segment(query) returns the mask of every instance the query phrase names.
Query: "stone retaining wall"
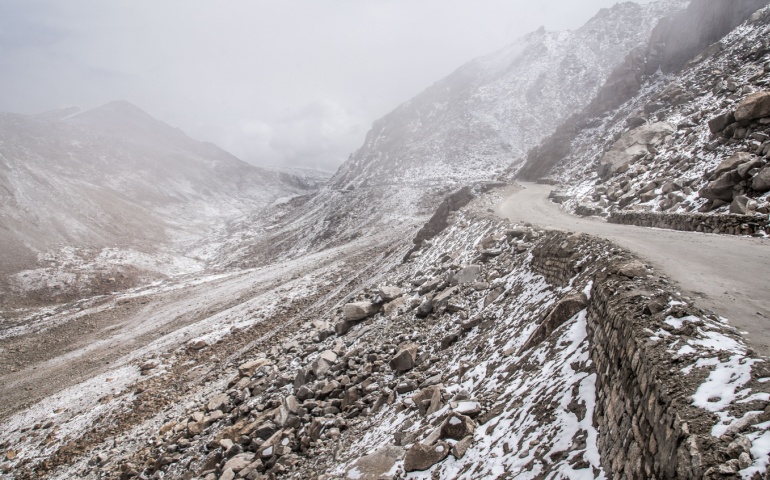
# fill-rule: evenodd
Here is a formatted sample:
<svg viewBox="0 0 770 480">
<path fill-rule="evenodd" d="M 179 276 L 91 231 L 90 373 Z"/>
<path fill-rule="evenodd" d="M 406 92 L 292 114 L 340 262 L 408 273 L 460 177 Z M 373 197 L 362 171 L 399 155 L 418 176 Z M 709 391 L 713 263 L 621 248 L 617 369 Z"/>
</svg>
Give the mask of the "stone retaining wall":
<svg viewBox="0 0 770 480">
<path fill-rule="evenodd" d="M 704 372 L 686 376 L 681 373 L 687 361 L 669 352 L 671 343 L 651 341 L 653 332 L 667 326 L 664 321 L 669 315 L 675 318 L 690 316 L 706 318 L 705 313 L 689 305 L 670 306 L 669 299 L 676 295 L 658 275 L 629 274 L 645 267 L 630 255 L 609 242 L 585 235 L 549 232 L 549 238 L 534 248 L 531 264 L 534 271 L 544 276 L 549 283 L 561 287 L 593 281 L 587 315 L 587 331 L 591 347 L 591 358 L 597 371 L 595 421 L 600 433 L 598 444 L 604 468 L 611 478 L 638 479 L 666 479 L 741 478 L 725 466 L 731 459 L 725 454 L 732 437 L 713 437 L 711 429 L 717 421 L 712 413 L 692 405 L 691 399 L 703 379 Z M 685 344 L 693 333 L 675 331 L 667 334 L 672 341 L 677 339 Z M 694 357 L 714 355 L 714 352 L 703 350 Z M 751 387 L 760 391 L 764 388 L 752 379 Z M 729 326 L 719 331 L 732 336 Z M 766 373 L 752 371 L 752 377 Z M 651 307 L 656 301 L 660 308 Z"/>
<path fill-rule="evenodd" d="M 612 211 L 608 218 L 608 222 L 621 224 L 672 229 L 676 230 L 735 235 L 747 235 L 770 234 L 770 222 L 767 215 L 709 214 L 695 213 L 635 212 L 631 211 Z"/>
</svg>

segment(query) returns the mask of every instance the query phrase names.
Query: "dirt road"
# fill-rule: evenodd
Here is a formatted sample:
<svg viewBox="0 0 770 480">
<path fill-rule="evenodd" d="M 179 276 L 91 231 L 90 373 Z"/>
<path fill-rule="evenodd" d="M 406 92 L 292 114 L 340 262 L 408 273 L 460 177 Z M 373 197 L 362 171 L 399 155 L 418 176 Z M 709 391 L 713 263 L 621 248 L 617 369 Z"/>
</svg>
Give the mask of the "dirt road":
<svg viewBox="0 0 770 480">
<path fill-rule="evenodd" d="M 758 352 L 770 356 L 770 240 L 726 235 L 715 235 L 612 224 L 597 218 L 583 218 L 567 214 L 546 198 L 553 187 L 545 185 L 522 183 L 523 188 L 509 195 L 495 208 L 498 215 L 516 222 L 529 222 L 536 225 L 590 234 L 606 238 L 637 254 L 680 286 L 682 295 L 697 299 L 697 305 L 728 319 L 730 323 L 741 331 L 749 344 Z"/>
</svg>

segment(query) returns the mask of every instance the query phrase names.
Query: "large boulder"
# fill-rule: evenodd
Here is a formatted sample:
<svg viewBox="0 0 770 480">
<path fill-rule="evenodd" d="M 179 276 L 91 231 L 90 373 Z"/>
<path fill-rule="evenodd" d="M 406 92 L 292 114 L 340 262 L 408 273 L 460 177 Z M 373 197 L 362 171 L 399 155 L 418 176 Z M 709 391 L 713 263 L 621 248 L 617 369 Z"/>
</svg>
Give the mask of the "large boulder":
<svg viewBox="0 0 770 480">
<path fill-rule="evenodd" d="M 389 364 L 394 371 L 401 372 L 411 370 L 415 366 L 417 358 L 417 353 L 419 346 L 413 343 L 405 346 L 398 351 L 394 357 L 390 360 Z"/>
<path fill-rule="evenodd" d="M 604 155 L 599 162 L 598 173 L 601 178 L 607 178 L 616 173 L 626 172 L 632 163 L 648 154 L 651 147 L 655 147 L 664 143 L 668 137 L 677 131 L 674 126 L 664 122 L 659 122 L 642 126 L 625 133 Z"/>
<path fill-rule="evenodd" d="M 724 173 L 714 181 L 711 182 L 704 187 L 698 192 L 700 197 L 712 200 L 720 200 L 726 202 L 732 201 L 735 185 L 741 182 L 741 178 L 737 171 L 730 171 Z"/>
<path fill-rule="evenodd" d="M 337 359 L 337 354 L 330 350 L 326 350 L 321 353 L 312 363 L 310 367 L 312 371 L 316 378 L 320 379 L 328 372 L 332 365 L 336 363 Z"/>
<path fill-rule="evenodd" d="M 719 164 L 713 174 L 718 177 L 724 173 L 734 170 L 739 166 L 751 160 L 753 155 L 745 152 L 740 152 L 735 154 L 724 160 Z"/>
<path fill-rule="evenodd" d="M 433 311 L 440 312 L 442 308 L 446 308 L 449 302 L 450 298 L 458 292 L 458 287 L 452 287 L 444 290 L 433 298 L 432 303 Z"/>
<path fill-rule="evenodd" d="M 770 164 L 761 170 L 752 180 L 751 184 L 751 188 L 756 191 L 764 193 L 765 192 L 770 191 Z"/>
<path fill-rule="evenodd" d="M 369 302 L 356 302 L 345 304 L 343 308 L 343 316 L 345 321 L 356 321 L 364 319 L 374 315 L 379 311 L 379 307 L 373 303 Z"/>
<path fill-rule="evenodd" d="M 709 128 L 711 133 L 715 134 L 720 132 L 724 130 L 726 126 L 735 122 L 735 118 L 732 112 L 726 112 L 711 119 L 708 123 Z"/>
<path fill-rule="evenodd" d="M 472 436 L 475 429 L 475 423 L 468 417 L 458 413 L 452 413 L 443 423 L 441 427 L 441 438 L 447 438 L 457 440 L 459 441 L 468 436 Z"/>
<path fill-rule="evenodd" d="M 419 443 L 412 446 L 406 453 L 404 461 L 404 468 L 407 473 L 417 471 L 426 470 L 446 458 L 450 452 L 450 447 L 447 443 L 439 441 L 431 445 L 426 445 Z"/>
<path fill-rule="evenodd" d="M 742 100 L 739 104 L 734 113 L 735 118 L 737 122 L 752 120 L 765 117 L 770 117 L 770 92 L 759 92 L 748 95 L 744 100 Z"/>
<path fill-rule="evenodd" d="M 737 214 L 745 215 L 750 213 L 756 209 L 756 201 L 752 200 L 744 195 L 740 195 L 735 197 L 731 203 L 729 211 L 730 213 Z"/>
</svg>

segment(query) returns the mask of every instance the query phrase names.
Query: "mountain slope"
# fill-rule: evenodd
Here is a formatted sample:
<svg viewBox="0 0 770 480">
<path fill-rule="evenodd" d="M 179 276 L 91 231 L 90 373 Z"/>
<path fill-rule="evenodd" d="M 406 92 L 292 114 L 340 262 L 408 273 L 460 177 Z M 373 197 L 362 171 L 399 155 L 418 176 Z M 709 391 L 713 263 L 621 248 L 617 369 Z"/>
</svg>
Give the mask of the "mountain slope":
<svg viewBox="0 0 770 480">
<path fill-rule="evenodd" d="M 548 32 L 542 29 L 526 36 L 501 51 L 472 61 L 373 124 L 362 147 L 351 156 L 313 200 L 289 215 L 273 235 L 300 251 L 338 245 L 360 235 L 375 234 L 384 228 L 397 229 L 408 236 L 432 214 L 441 198 L 464 185 L 493 180 L 506 170 L 512 161 L 553 131 L 560 121 L 586 105 L 610 73 L 633 48 L 644 44 L 660 18 L 685 7 L 682 0 L 666 0 L 644 5 L 625 3 L 603 10 L 580 29 L 569 32 Z"/>
<path fill-rule="evenodd" d="M 630 50 L 646 41 L 659 19 L 684 6 L 681 1 L 664 1 L 643 5 L 627 2 L 605 9 L 576 31 L 548 32 L 542 29 L 525 36 L 506 48 L 488 56 L 473 60 L 375 123 L 364 144 L 340 169 L 331 184 L 341 188 L 363 182 L 418 181 L 451 178 L 464 180 L 493 177 L 557 126 L 559 121 L 586 104 L 594 95 L 612 70 Z"/>
<path fill-rule="evenodd" d="M 748 105 L 761 106 L 763 99 L 770 98 L 770 51 L 766 40 L 770 27 L 770 10 L 766 7 L 690 60 L 681 71 L 665 75 L 659 73 L 644 78 L 639 92 L 618 107 L 607 111 L 604 115 L 588 116 L 582 121 L 583 128 L 577 130 L 551 176 L 569 186 L 568 207 L 586 212 L 600 213 L 613 209 L 685 213 L 694 211 L 728 213 L 770 212 L 768 197 L 770 170 L 766 168 L 770 151 L 770 111 L 759 109 L 743 117 L 737 112 Z M 698 2 L 707 7 L 709 2 Z"/>
<path fill-rule="evenodd" d="M 4 246 L 0 255 L 0 273 L 9 274 L 34 266 L 48 265 L 48 260 L 60 258 L 62 249 L 91 249 L 90 255 L 98 255 L 105 246 L 133 249 L 150 254 L 160 247 L 195 240 L 215 226 L 265 207 L 280 198 L 306 193 L 309 189 L 291 176 L 264 170 L 241 161 L 212 144 L 195 141 L 182 132 L 159 121 L 127 102 L 114 102 L 92 110 L 74 114 L 70 111 L 32 116 L 6 113 L 0 115 L 0 241 Z"/>
</svg>

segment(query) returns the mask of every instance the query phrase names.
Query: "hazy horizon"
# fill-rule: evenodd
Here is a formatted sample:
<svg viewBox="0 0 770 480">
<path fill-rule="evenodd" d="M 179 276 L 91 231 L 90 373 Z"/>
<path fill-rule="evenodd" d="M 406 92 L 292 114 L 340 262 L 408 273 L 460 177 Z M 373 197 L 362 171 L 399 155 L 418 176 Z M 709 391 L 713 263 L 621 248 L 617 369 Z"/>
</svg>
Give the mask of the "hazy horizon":
<svg viewBox="0 0 770 480">
<path fill-rule="evenodd" d="M 248 162 L 266 165 L 334 170 L 360 145 L 373 122 L 473 58 L 494 52 L 542 25 L 549 30 L 576 29 L 614 0 L 592 0 L 578 4 L 564 0 L 548 0 L 535 5 L 529 2 L 492 0 L 473 2 L 427 0 L 422 2 L 340 0 L 332 4 L 298 0 L 280 3 L 235 1 L 222 5 L 200 1 L 151 3 L 147 1 L 100 2 L 96 0 L 69 2 L 11 0 L 0 6 L 0 110 L 30 114 L 71 106 L 89 109 L 116 100 L 126 100 L 196 139 L 210 141 Z"/>
</svg>

